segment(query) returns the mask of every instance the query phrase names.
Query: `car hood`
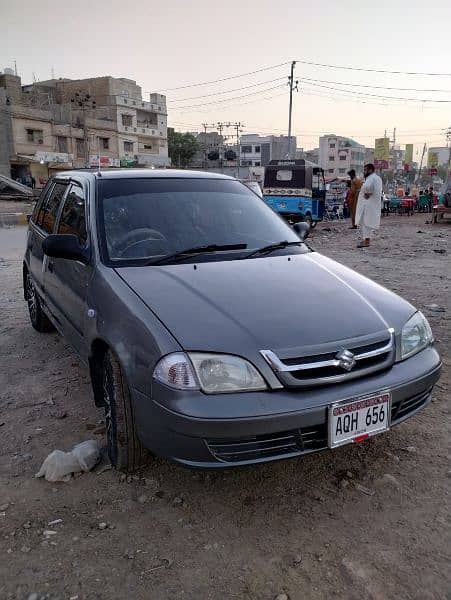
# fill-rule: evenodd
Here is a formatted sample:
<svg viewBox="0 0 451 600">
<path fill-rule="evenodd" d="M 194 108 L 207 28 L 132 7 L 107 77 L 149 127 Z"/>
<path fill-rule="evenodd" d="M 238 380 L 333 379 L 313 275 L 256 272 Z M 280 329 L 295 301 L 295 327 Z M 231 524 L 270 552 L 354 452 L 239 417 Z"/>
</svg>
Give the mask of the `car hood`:
<svg viewBox="0 0 451 600">
<path fill-rule="evenodd" d="M 142 267 L 129 267 L 116 269 L 117 273 L 156 315 L 185 350 L 199 350 L 247 355 L 261 349 L 292 349 L 373 334 L 393 326 L 398 331 L 416 309 L 393 293 L 351 270 L 317 253 L 216 262 Z"/>
</svg>

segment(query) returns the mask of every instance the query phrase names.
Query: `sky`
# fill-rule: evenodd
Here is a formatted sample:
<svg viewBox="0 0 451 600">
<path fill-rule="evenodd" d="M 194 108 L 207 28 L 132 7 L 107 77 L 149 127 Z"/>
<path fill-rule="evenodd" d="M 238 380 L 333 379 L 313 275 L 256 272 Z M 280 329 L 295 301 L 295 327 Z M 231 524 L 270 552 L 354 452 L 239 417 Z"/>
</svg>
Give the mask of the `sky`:
<svg viewBox="0 0 451 600">
<path fill-rule="evenodd" d="M 203 0 L 135 0 L 129 4 L 122 0 L 65 2 L 50 0 L 0 0 L 0 69 L 16 66 L 23 83 L 55 77 L 79 78 L 108 75 L 133 79 L 142 87 L 144 97 L 155 91 L 166 94 L 168 103 L 168 124 L 181 131 L 201 131 L 203 123 L 240 122 L 242 132 L 280 135 L 288 131 L 288 89 L 287 80 L 291 61 L 296 60 L 295 77 L 299 83 L 293 99 L 293 133 L 297 136 L 298 146 L 308 149 L 318 146 L 318 136 L 328 132 L 348 136 L 368 146 L 374 146 L 374 138 L 397 130 L 396 139 L 399 144 L 414 143 L 416 159 L 424 141 L 430 146 L 445 146 L 444 130 L 451 126 L 451 46 L 447 30 L 451 21 L 451 1 L 435 0 L 432 6 L 420 0 L 378 0 L 315 0 L 230 0 L 220 3 Z M 443 76 L 376 73 L 369 69 L 447 74 Z M 349 67 L 365 70 L 336 69 L 331 66 Z M 219 80 L 225 81 L 203 85 L 192 85 Z M 305 64 L 311 62 L 330 66 Z"/>
</svg>

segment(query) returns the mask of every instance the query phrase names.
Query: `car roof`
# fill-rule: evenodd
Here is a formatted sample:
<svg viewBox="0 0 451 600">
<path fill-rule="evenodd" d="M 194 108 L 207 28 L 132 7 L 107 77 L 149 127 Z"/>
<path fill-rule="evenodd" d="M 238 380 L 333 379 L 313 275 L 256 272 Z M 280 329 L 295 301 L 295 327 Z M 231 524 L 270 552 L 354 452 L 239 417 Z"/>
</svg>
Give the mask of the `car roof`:
<svg viewBox="0 0 451 600">
<path fill-rule="evenodd" d="M 96 179 L 98 180 L 103 179 L 158 178 L 163 178 L 216 179 L 221 179 L 234 180 L 234 178 L 229 176 L 212 172 L 188 170 L 166 169 L 152 169 L 117 168 L 104 170 L 92 169 L 76 169 L 68 171 L 62 171 L 55 174 L 55 178 L 75 178 Z"/>
</svg>

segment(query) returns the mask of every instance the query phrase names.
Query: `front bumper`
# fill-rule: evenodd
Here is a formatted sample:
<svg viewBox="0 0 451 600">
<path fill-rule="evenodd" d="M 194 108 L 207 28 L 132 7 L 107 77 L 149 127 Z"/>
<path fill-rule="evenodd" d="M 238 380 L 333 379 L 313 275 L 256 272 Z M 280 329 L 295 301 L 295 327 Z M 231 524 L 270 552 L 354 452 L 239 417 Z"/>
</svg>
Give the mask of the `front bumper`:
<svg viewBox="0 0 451 600">
<path fill-rule="evenodd" d="M 416 413 L 430 401 L 432 389 L 440 377 L 441 364 L 439 354 L 431 347 L 403 362 L 395 364 L 390 370 L 347 383 L 301 391 L 284 389 L 264 392 L 215 395 L 208 396 L 198 392 L 176 392 L 158 384 L 153 384 L 152 399 L 132 388 L 136 427 L 140 439 L 152 452 L 188 466 L 202 468 L 225 468 L 293 457 L 327 448 L 327 410 L 330 403 L 361 397 L 387 389 L 391 390 L 392 398 L 391 424 L 395 425 Z"/>
</svg>

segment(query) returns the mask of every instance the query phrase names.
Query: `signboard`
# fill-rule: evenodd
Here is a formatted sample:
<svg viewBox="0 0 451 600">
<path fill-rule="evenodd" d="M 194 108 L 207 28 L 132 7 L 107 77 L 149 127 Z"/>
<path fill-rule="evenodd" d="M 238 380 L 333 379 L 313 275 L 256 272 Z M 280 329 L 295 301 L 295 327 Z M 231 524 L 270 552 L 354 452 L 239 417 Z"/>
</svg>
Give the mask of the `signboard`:
<svg viewBox="0 0 451 600">
<path fill-rule="evenodd" d="M 427 165 L 429 168 L 433 168 L 438 166 L 439 162 L 439 153 L 437 152 L 433 152 L 429 150 L 428 155 L 428 161 Z"/>
<path fill-rule="evenodd" d="M 410 165 L 413 161 L 413 144 L 406 144 L 405 149 L 405 156 L 404 161 L 405 165 Z"/>
<path fill-rule="evenodd" d="M 90 158 L 90 167 L 94 167 L 94 168 L 99 166 L 104 168 L 109 167 L 119 167 L 120 163 L 119 159 L 115 159 L 107 156 L 91 155 Z"/>
<path fill-rule="evenodd" d="M 379 159 L 375 159 L 374 163 L 375 167 L 375 169 L 384 170 L 388 170 L 389 168 L 389 161 L 387 160 Z"/>
<path fill-rule="evenodd" d="M 381 138 L 375 139 L 375 149 L 374 156 L 376 161 L 379 160 L 389 161 L 390 155 L 389 138 L 385 137 Z"/>
<path fill-rule="evenodd" d="M 45 152 L 39 151 L 35 153 L 35 157 L 39 162 L 46 163 L 62 163 L 67 164 L 72 163 L 73 159 L 73 154 L 52 152 Z"/>
</svg>

